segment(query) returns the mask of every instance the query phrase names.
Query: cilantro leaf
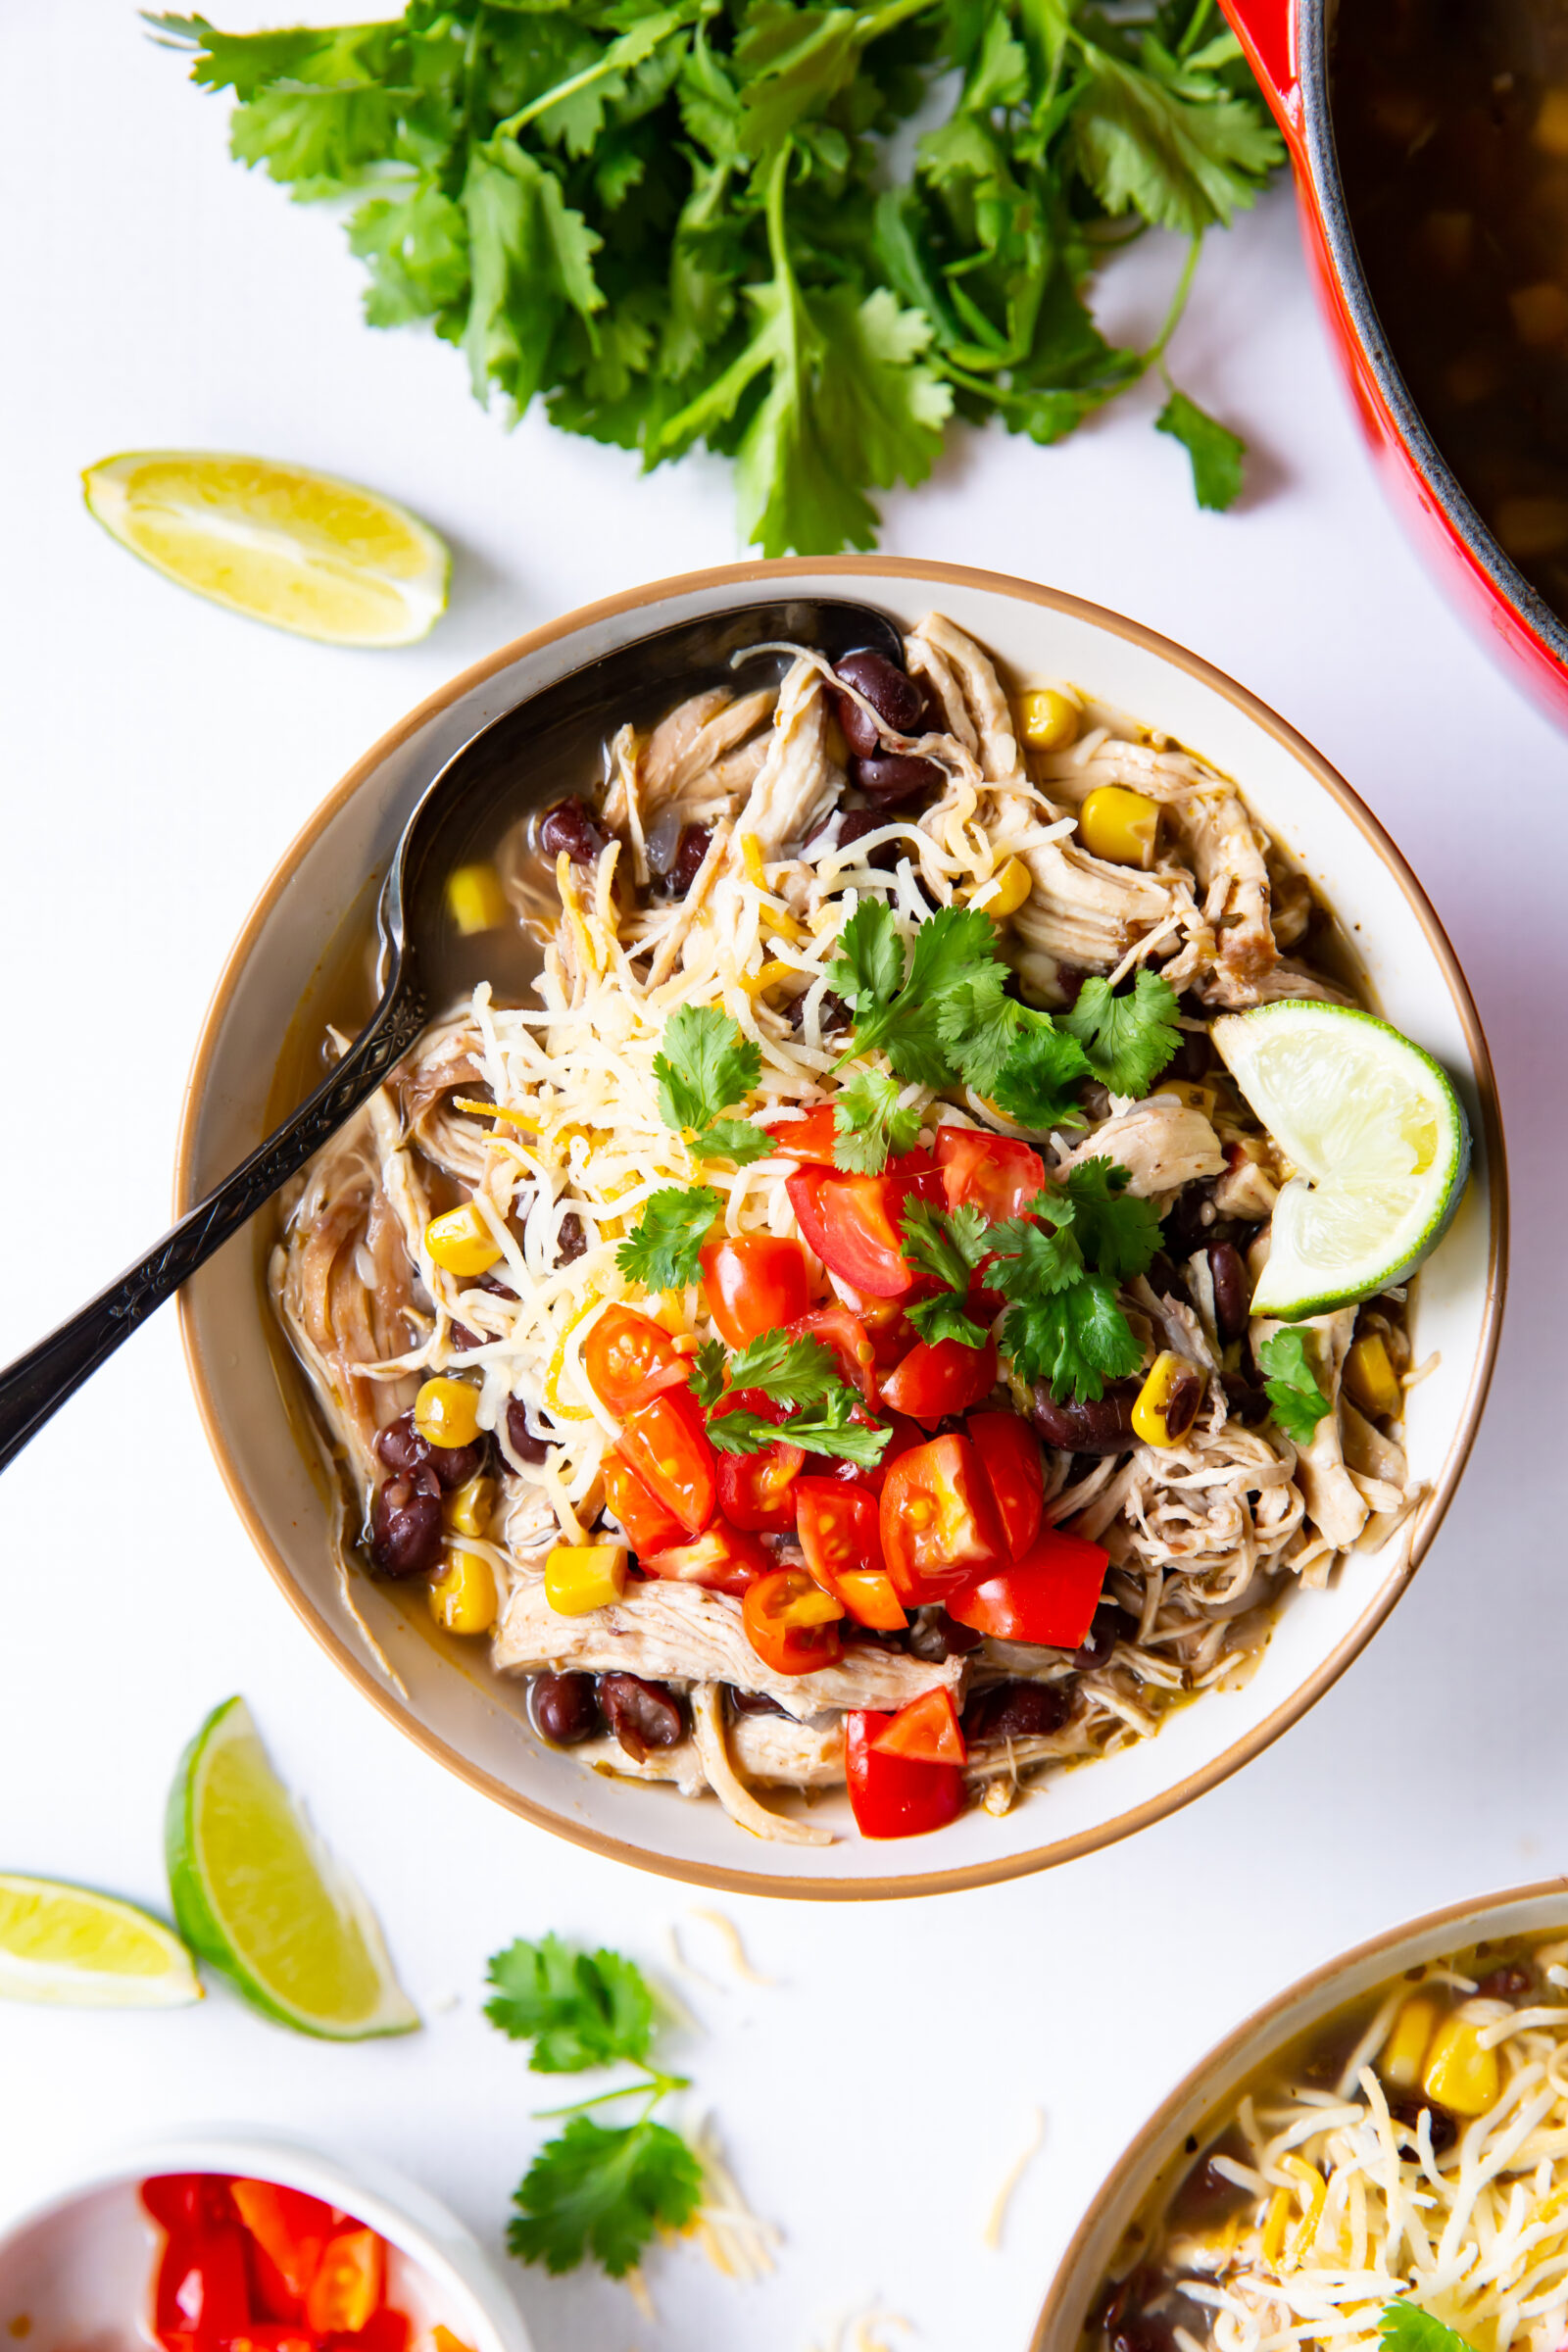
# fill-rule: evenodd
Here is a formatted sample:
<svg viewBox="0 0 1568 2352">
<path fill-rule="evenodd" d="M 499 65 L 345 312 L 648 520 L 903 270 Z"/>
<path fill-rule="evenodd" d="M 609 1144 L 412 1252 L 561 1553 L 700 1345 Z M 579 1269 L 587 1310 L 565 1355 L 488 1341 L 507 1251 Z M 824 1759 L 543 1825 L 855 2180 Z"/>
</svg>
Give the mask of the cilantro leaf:
<svg viewBox="0 0 1568 2352">
<path fill-rule="evenodd" d="M 891 1001 L 903 986 L 906 964 L 906 952 L 891 906 L 879 899 L 867 899 L 858 905 L 841 931 L 837 954 L 827 972 L 828 984 L 855 1011 L 868 1011 Z"/>
<path fill-rule="evenodd" d="M 742 1167 L 777 1150 L 776 1142 L 762 1129 L 743 1120 L 719 1119 L 692 1139 L 691 1150 L 700 1158 L 727 1158 Z"/>
<path fill-rule="evenodd" d="M 664 1024 L 661 1052 L 654 1060 L 662 1116 L 669 1127 L 705 1129 L 757 1086 L 760 1077 L 760 1049 L 743 1038 L 737 1022 L 714 1006 L 680 1005 Z"/>
<path fill-rule="evenodd" d="M 1278 1331 L 1255 1349 L 1257 1364 L 1266 1376 L 1264 1385 L 1276 1422 L 1288 1439 L 1298 1447 L 1309 1444 L 1319 1423 L 1333 1408 L 1319 1383 L 1303 1331 L 1295 1328 Z"/>
<path fill-rule="evenodd" d="M 1116 997 L 1102 976 L 1085 980 L 1073 1008 L 1056 1015 L 1057 1026 L 1081 1043 L 1088 1069 L 1113 1093 L 1136 1097 L 1147 1095 L 1153 1081 L 1179 1048 L 1183 1034 L 1176 1025 L 1177 997 L 1170 983 L 1145 966 L 1140 968 L 1132 991 Z"/>
<path fill-rule="evenodd" d="M 902 1220 L 903 1254 L 920 1273 L 933 1277 L 951 1291 L 967 1294 L 972 1275 L 987 1252 L 997 1245 L 981 1209 L 969 1202 L 949 1213 L 915 1200 L 906 1207 Z"/>
<path fill-rule="evenodd" d="M 627 1277 L 651 1291 L 681 1288 L 700 1279 L 700 1250 L 723 1205 L 721 1196 L 709 1186 L 685 1188 L 665 1187 L 654 1193 L 647 1200 L 637 1227 L 617 1246 L 616 1264 Z"/>
<path fill-rule="evenodd" d="M 750 1408 L 738 1408 L 710 1417 L 708 1428 L 709 1439 L 717 1450 L 747 1455 L 779 1442 L 796 1445 L 807 1450 L 853 1461 L 862 1467 L 875 1467 L 892 1436 L 891 1428 L 853 1418 L 860 1402 L 857 1393 L 843 1384 L 825 1396 L 814 1413 L 792 1415 L 777 1425 Z"/>
<path fill-rule="evenodd" d="M 1191 462 L 1195 496 L 1199 507 L 1212 511 L 1224 511 L 1234 504 L 1241 491 L 1246 444 L 1240 437 L 1202 411 L 1188 396 L 1173 387 L 1155 421 L 1155 429 L 1176 439 L 1186 448 Z"/>
<path fill-rule="evenodd" d="M 690 1386 L 692 1394 L 699 1406 L 706 1410 L 714 1404 L 723 1391 L 727 1352 L 719 1340 L 710 1340 L 701 1344 L 690 1360 Z"/>
<path fill-rule="evenodd" d="M 1108 214 L 1114 217 L 1134 209 L 1150 223 L 1196 237 L 1212 224 L 1228 225 L 1236 210 L 1248 207 L 1282 154 L 1278 134 L 1257 109 L 1206 76 L 1185 75 L 1147 42 L 1137 65 L 1084 40 L 1085 78 L 1071 117 L 1069 138 L 1075 164 Z"/>
<path fill-rule="evenodd" d="M 1469 2340 L 1416 2305 L 1403 2300 L 1396 2300 L 1384 2305 L 1377 2322 L 1380 2344 L 1389 2352 L 1473 2352 Z"/>
<path fill-rule="evenodd" d="M 923 1003 L 937 998 L 987 970 L 1002 969 L 997 960 L 995 925 L 984 910 L 949 906 L 935 910 L 916 930 L 906 991 L 909 997 Z"/>
<path fill-rule="evenodd" d="M 545 381 L 556 340 L 569 310 L 589 320 L 605 302 L 592 266 L 603 241 L 580 213 L 566 205 L 559 178 L 514 141 L 499 138 L 472 148 L 461 199 L 467 223 L 472 289 L 463 338 L 475 396 L 486 401 L 492 380 L 499 384 L 519 416 Z"/>
<path fill-rule="evenodd" d="M 968 1002 L 976 988 L 1000 987 L 1004 973 L 996 960 L 994 927 L 985 912 L 954 906 L 937 909 L 917 929 L 906 980 L 903 949 L 890 907 L 870 901 L 857 910 L 841 941 L 841 953 L 830 972 L 830 981 L 852 1004 L 857 1018 L 848 1059 L 881 1049 L 899 1077 L 938 1088 L 952 1083 L 953 1056 L 948 1040 L 962 1022 L 962 1008 L 949 1016 L 944 1009 L 948 996 L 962 992 Z"/>
<path fill-rule="evenodd" d="M 1116 1282 L 1128 1281 L 1145 1272 L 1163 1244 L 1159 1216 L 1152 1201 L 1127 1196 L 1130 1171 L 1105 1157 L 1094 1157 L 1075 1166 L 1067 1175 L 1064 1188 L 1074 1209 L 1073 1230 L 1087 1259 Z"/>
<path fill-rule="evenodd" d="M 920 1103 L 903 1104 L 897 1080 L 868 1067 L 856 1070 L 844 1083 L 834 1101 L 835 1137 L 834 1161 L 839 1167 L 862 1174 L 877 1174 L 885 1167 L 890 1152 L 898 1154 L 913 1147 L 924 1115 Z"/>
<path fill-rule="evenodd" d="M 1005 975 L 1001 966 L 987 966 L 946 990 L 937 1003 L 937 1028 L 942 1045 L 966 1085 L 982 1097 L 990 1100 L 1023 1022 L 1023 1007 L 1005 994 Z"/>
<path fill-rule="evenodd" d="M 1033 1213 L 1053 1219 L 1057 1229 L 1017 1219 L 994 1227 L 990 1241 L 998 1253 L 987 1270 L 987 1285 L 1009 1299 L 1022 1302 L 1063 1292 L 1081 1279 L 1085 1271 L 1084 1256 L 1074 1230 L 1072 1205 L 1057 1197 L 1041 1194 L 1033 1205 Z"/>
<path fill-rule="evenodd" d="M 809 1335 L 792 1339 L 784 1330 L 766 1331 L 728 1360 L 729 1385 L 735 1390 L 756 1389 L 774 1400 L 793 1405 L 816 1402 L 846 1388 L 836 1353 L 820 1340 Z"/>
<path fill-rule="evenodd" d="M 658 2231 L 681 2230 L 697 2209 L 702 2189 L 702 2167 L 687 2142 L 665 2126 L 646 2119 L 626 2128 L 606 2128 L 579 2114 L 536 2154 L 514 2199 L 519 2210 L 507 2229 L 509 2250 L 526 2263 L 541 2263 L 555 2275 L 573 2269 L 591 2254 L 612 2278 L 626 2276 Z"/>
<path fill-rule="evenodd" d="M 1085 1120 L 1074 1094 L 1081 1081 L 1094 1073 L 1080 1041 L 1054 1024 L 1050 1016 L 1020 1007 L 1014 1039 L 994 1082 L 990 1098 L 1004 1113 L 1019 1125 L 1037 1132 L 1083 1126 Z"/>
<path fill-rule="evenodd" d="M 555 1935 L 548 1935 L 536 1943 L 521 1937 L 492 1957 L 486 1974 L 497 1994 L 485 2006 L 485 2017 L 513 2039 L 531 2039 L 530 2070 L 542 2073 L 574 2073 L 623 2060 L 640 2065 L 647 2062 L 654 2030 L 654 1999 L 638 1968 L 618 1954 L 605 1948 L 592 1955 L 570 1951 Z"/>
<path fill-rule="evenodd" d="M 1129 1376 L 1142 1366 L 1142 1349 L 1116 1300 L 1114 1286 L 1102 1276 L 1084 1274 L 1063 1289 L 1009 1307 L 1002 1325 L 1001 1343 L 1022 1380 L 1049 1382 L 1054 1394 L 1094 1402 L 1103 1394 L 1103 1382 Z"/>
<path fill-rule="evenodd" d="M 961 1299 L 950 1291 L 930 1298 L 910 1302 L 905 1312 L 924 1343 L 934 1345 L 944 1339 L 952 1339 L 968 1348 L 979 1348 L 985 1345 L 990 1335 L 986 1327 L 966 1313 Z"/>
</svg>

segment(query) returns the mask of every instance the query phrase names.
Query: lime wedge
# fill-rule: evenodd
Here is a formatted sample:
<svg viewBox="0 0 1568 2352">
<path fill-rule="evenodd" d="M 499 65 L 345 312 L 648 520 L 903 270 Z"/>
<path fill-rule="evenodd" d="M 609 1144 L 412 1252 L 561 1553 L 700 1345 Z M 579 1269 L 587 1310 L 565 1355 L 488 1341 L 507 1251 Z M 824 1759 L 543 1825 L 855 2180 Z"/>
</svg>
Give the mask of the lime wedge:
<svg viewBox="0 0 1568 2352">
<path fill-rule="evenodd" d="M 1269 1258 L 1252 1299 L 1252 1314 L 1297 1320 L 1329 1311 L 1406 1279 L 1440 1240 L 1463 1193 L 1470 1160 L 1469 1124 L 1450 1081 L 1436 1060 L 1388 1024 L 1358 1007 L 1284 1000 L 1213 1021 L 1211 1037 L 1250 1107 L 1296 1168 L 1273 1211 Z"/>
<path fill-rule="evenodd" d="M 169 1926 L 135 1906 L 94 1890 L 52 1880 L 0 1873 L 0 1997 L 42 2003 L 90 2007 L 169 2007 L 192 2003 L 204 1997 L 188 1950 Z"/>
<path fill-rule="evenodd" d="M 248 2000 L 274 2021 L 328 2038 L 354 2039 L 414 2030 L 421 2022 L 394 1977 L 377 1923 L 362 1893 L 322 1848 L 273 1772 L 242 1698 L 220 1704 L 203 1725 L 182 1758 L 170 1797 L 166 1826 L 166 1849 L 173 1910 L 183 1936 L 201 1958 L 225 1973 Z"/>
<path fill-rule="evenodd" d="M 451 557 L 442 540 L 409 512 L 362 486 L 302 468 L 237 455 L 156 450 L 122 454 L 90 466 L 82 476 L 87 508 L 115 538 L 170 578 L 236 612 L 320 641 L 359 647 L 398 647 L 424 637 L 445 609 Z"/>
</svg>

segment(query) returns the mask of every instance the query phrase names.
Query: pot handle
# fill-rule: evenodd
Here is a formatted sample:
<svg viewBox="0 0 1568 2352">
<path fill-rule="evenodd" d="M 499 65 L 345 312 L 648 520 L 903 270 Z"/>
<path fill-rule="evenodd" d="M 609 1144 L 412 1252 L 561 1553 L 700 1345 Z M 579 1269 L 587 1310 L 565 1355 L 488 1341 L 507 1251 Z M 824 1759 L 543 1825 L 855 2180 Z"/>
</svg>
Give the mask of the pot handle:
<svg viewBox="0 0 1568 2352">
<path fill-rule="evenodd" d="M 1250 61 L 1264 94 L 1294 153 L 1298 151 L 1303 133 L 1301 91 L 1296 57 L 1296 0 L 1220 0 L 1220 5 Z"/>
</svg>

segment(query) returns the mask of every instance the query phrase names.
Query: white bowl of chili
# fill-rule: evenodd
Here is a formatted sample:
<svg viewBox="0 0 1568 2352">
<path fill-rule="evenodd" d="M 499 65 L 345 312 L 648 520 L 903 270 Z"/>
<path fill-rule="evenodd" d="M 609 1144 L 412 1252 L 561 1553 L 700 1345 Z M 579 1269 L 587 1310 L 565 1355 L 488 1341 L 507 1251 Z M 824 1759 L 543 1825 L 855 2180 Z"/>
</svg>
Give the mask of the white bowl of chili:
<svg viewBox="0 0 1568 2352">
<path fill-rule="evenodd" d="M 1454 1222 L 1417 1281 L 1407 1314 L 1409 1362 L 1427 1370 L 1405 1393 L 1402 1456 L 1417 1499 L 1389 1543 L 1346 1554 L 1317 1590 L 1293 1592 L 1223 1687 L 1164 1715 L 1156 1738 L 1132 1739 L 1079 1771 L 1054 1773 L 1008 1809 L 973 1806 L 931 1837 L 861 1838 L 836 1792 L 808 1811 L 827 1842 L 743 1841 L 720 1806 L 592 1771 L 537 1735 L 520 1685 L 485 1671 L 399 1585 L 339 1575 L 331 1553 L 335 1503 L 307 1402 L 260 1279 L 277 1228 L 265 1219 L 195 1277 L 182 1294 L 183 1329 L 196 1395 L 223 1477 L 262 1554 L 310 1629 L 371 1700 L 434 1755 L 510 1808 L 602 1853 L 691 1881 L 751 1891 L 845 1898 L 923 1892 L 988 1882 L 1063 1861 L 1156 1820 L 1226 1777 L 1296 1720 L 1350 1662 L 1391 1609 L 1433 1539 L 1469 1450 L 1490 1376 L 1502 1300 L 1504 1211 L 1500 1132 L 1491 1068 L 1473 1002 L 1439 921 L 1397 851 L 1350 788 L 1274 713 L 1208 664 L 1131 621 L 1041 587 L 936 564 L 852 558 L 724 569 L 642 588 L 536 631 L 460 677 L 371 749 L 323 806 L 269 882 L 220 980 L 196 1055 L 180 1134 L 176 1199 L 187 1205 L 257 1140 L 311 1075 L 302 1041 L 318 1035 L 335 975 L 364 963 L 364 926 L 377 881 L 417 786 L 481 725 L 549 682 L 635 637 L 773 593 L 850 597 L 876 606 L 906 632 L 934 608 L 989 654 L 1008 694 L 1058 686 L 1098 710 L 1131 714 L 1140 744 L 1184 748 L 1238 789 L 1270 849 L 1331 912 L 1359 995 L 1449 1071 L 1476 1137 L 1472 1181 Z"/>
</svg>

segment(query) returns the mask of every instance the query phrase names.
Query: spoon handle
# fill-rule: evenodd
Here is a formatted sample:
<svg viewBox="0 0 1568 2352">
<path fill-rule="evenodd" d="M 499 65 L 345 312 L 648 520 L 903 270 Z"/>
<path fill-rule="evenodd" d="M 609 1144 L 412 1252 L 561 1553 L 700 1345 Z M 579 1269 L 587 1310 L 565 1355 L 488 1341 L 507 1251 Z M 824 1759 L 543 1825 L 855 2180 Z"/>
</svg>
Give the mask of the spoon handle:
<svg viewBox="0 0 1568 2352">
<path fill-rule="evenodd" d="M 72 1317 L 0 1373 L 0 1470 L 5 1467 L 58 1408 L 182 1282 L 227 1242 L 370 1094 L 426 1024 L 426 1007 L 421 990 L 395 981 L 358 1041 L 318 1088 L 205 1199 L 188 1210 L 147 1253 Z"/>
</svg>

